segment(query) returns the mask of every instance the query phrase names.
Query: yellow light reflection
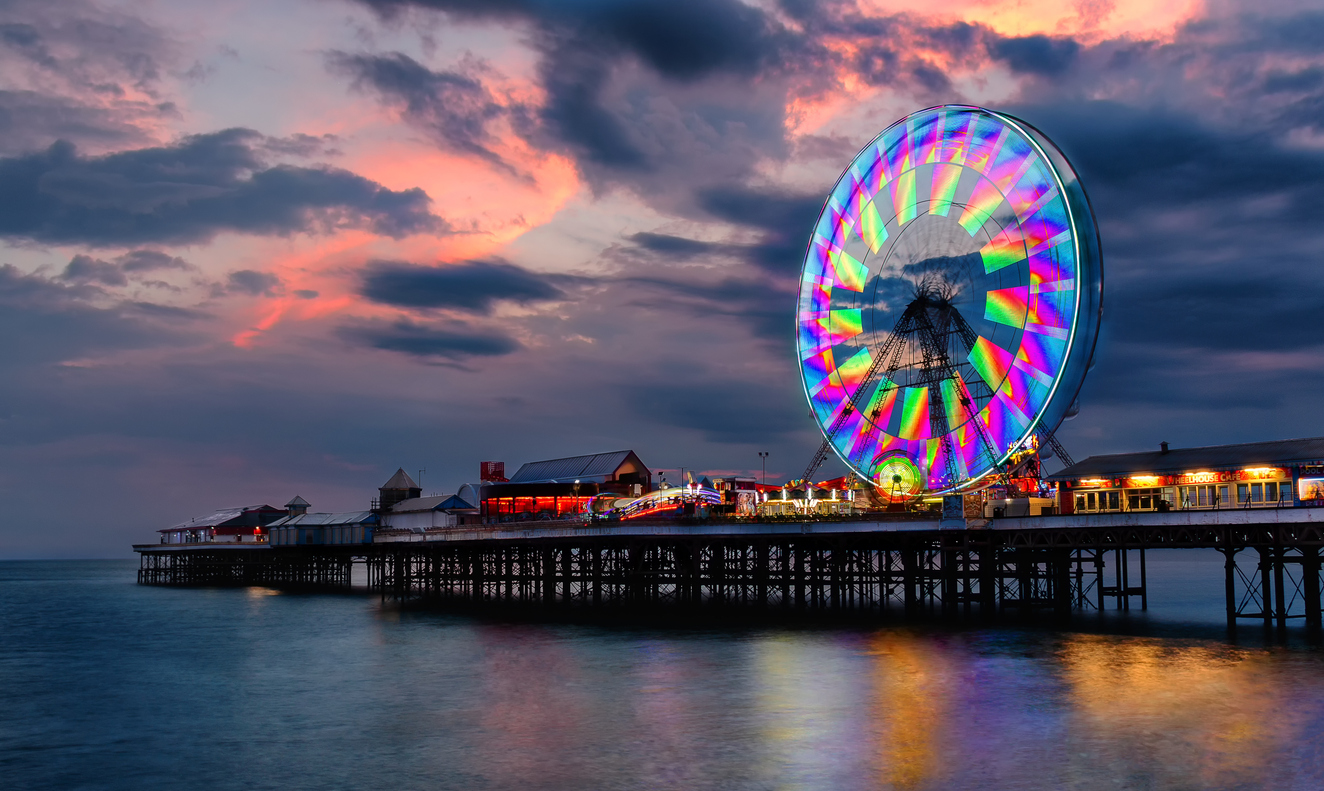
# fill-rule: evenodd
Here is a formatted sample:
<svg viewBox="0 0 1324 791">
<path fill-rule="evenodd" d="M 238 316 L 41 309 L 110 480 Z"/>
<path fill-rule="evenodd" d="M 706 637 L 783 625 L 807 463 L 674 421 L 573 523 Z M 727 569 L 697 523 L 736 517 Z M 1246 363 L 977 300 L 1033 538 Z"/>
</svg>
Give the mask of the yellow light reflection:
<svg viewBox="0 0 1324 791">
<path fill-rule="evenodd" d="M 1155 640 L 1118 641 L 1116 637 L 1078 636 L 1063 645 L 1061 668 L 1070 689 L 1075 721 L 1071 754 L 1088 753 L 1091 771 L 1103 769 L 1120 777 L 1136 772 L 1152 774 L 1155 788 L 1228 787 L 1262 781 L 1279 747 L 1290 742 L 1302 725 L 1299 707 L 1293 707 L 1279 678 L 1275 678 L 1270 656 L 1202 646 L 1176 646 Z"/>
<path fill-rule="evenodd" d="M 951 674 L 947 658 L 931 641 L 922 641 L 912 635 L 888 632 L 876 635 L 870 643 L 870 653 L 875 659 L 873 667 L 873 716 L 876 724 L 879 778 L 884 787 L 907 789 L 926 787 L 933 781 L 941 768 L 942 753 L 940 746 L 946 728 L 950 698 Z"/>
</svg>

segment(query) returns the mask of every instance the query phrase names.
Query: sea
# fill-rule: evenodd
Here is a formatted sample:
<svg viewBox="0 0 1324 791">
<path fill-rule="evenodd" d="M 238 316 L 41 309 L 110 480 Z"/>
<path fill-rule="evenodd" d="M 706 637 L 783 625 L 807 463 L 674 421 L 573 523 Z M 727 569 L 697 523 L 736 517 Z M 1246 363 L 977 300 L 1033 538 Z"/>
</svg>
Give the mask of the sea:
<svg viewBox="0 0 1324 791">
<path fill-rule="evenodd" d="M 1324 650 L 1297 625 L 1284 635 L 1249 624 L 1229 636 L 1224 619 L 1220 557 L 1213 552 L 1151 551 L 1149 610 L 1081 616 L 1067 628 L 1037 625 L 985 627 L 908 624 L 659 627 L 510 621 L 388 607 L 372 594 L 290 594 L 268 589 L 181 589 L 138 586 L 135 561 L 0 562 L 0 789 L 432 789 L 659 789 L 737 791 L 748 789 L 1173 789 L 1324 789 Z"/>
</svg>

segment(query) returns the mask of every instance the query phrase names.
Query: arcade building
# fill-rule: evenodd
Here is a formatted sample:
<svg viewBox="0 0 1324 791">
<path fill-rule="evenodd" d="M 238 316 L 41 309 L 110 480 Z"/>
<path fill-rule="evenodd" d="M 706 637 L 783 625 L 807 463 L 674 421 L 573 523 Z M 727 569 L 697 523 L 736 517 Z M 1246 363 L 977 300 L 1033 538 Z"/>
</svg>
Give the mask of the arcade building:
<svg viewBox="0 0 1324 791">
<path fill-rule="evenodd" d="M 1324 505 L 1324 437 L 1179 449 L 1171 449 L 1165 441 L 1156 451 L 1090 457 L 1044 479 L 1058 484 L 1058 512 L 1063 514 L 1243 508 L 1271 508 Z"/>
<path fill-rule="evenodd" d="M 500 522 L 566 518 L 584 512 L 597 496 L 637 497 L 652 491 L 652 474 L 632 449 L 525 463 L 507 480 L 484 480 L 479 495 L 480 518 L 485 522 Z M 484 478 L 494 477 L 484 470 Z"/>
</svg>

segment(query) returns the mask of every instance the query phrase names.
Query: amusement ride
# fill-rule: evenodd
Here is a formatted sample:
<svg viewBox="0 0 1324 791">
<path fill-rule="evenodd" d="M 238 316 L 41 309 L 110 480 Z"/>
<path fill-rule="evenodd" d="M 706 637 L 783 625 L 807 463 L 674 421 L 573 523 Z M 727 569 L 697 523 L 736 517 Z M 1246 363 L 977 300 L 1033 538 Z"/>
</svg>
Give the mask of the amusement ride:
<svg viewBox="0 0 1324 791">
<path fill-rule="evenodd" d="M 1087 197 L 1067 158 L 1041 131 L 1013 116 L 973 106 L 947 105 L 918 111 L 892 124 L 860 151 L 837 180 L 816 222 L 802 267 L 796 315 L 797 349 L 804 394 L 824 440 L 801 479 L 808 482 L 832 453 L 884 500 L 898 504 L 926 497 L 961 494 L 1009 481 L 1051 454 L 1073 463 L 1054 435 L 1062 420 L 1074 414 L 1077 395 L 1091 363 L 1102 314 L 1102 260 L 1096 223 Z"/>
</svg>

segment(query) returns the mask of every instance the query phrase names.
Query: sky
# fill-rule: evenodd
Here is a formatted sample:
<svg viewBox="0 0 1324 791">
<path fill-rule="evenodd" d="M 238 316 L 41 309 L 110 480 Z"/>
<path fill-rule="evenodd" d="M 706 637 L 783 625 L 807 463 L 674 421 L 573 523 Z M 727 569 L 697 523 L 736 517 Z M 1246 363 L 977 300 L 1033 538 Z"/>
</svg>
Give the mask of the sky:
<svg viewBox="0 0 1324 791">
<path fill-rule="evenodd" d="M 121 557 L 166 526 L 228 506 L 308 499 L 318 511 L 362 510 L 398 466 L 421 478 L 425 493 L 451 493 L 477 477 L 480 460 L 529 461 L 632 447 L 652 469 L 763 475 L 771 482 L 798 476 L 822 440 L 804 402 L 793 346 L 795 288 L 807 241 L 826 194 L 855 153 L 895 119 L 937 103 L 970 103 L 1012 113 L 1040 128 L 1068 154 L 1094 204 L 1106 259 L 1104 328 L 1078 413 L 1057 434 L 1074 455 L 1323 435 L 1324 337 L 1317 332 L 1324 298 L 1324 5 L 1292 2 L 957 0 L 913 4 L 880 0 L 336 0 L 8 1 L 0 3 L 0 502 L 0 558 Z"/>
</svg>

